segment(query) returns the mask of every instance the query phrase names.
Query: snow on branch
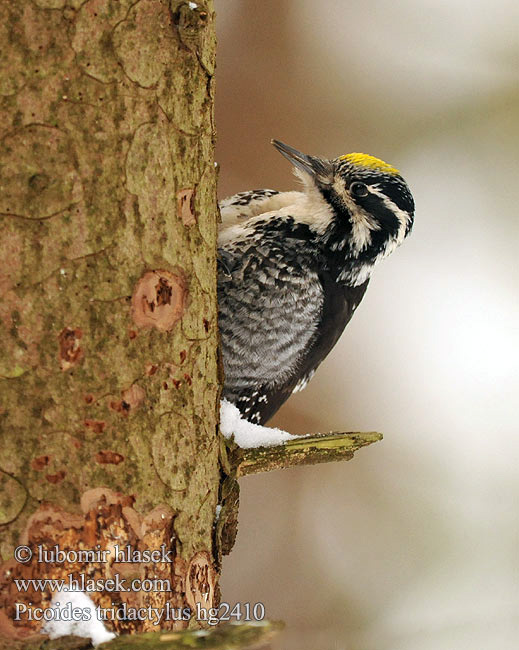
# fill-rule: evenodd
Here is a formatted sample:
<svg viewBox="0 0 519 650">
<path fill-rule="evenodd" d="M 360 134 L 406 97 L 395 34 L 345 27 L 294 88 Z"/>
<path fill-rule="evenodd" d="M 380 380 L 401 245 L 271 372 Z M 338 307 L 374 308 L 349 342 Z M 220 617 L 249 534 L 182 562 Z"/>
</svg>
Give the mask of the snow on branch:
<svg viewBox="0 0 519 650">
<path fill-rule="evenodd" d="M 267 427 L 252 423 L 244 419 L 236 406 L 225 399 L 221 401 L 220 416 L 220 432 L 227 438 L 234 436 L 234 442 L 242 448 L 255 448 L 264 446 L 268 447 L 283 444 L 290 440 L 299 440 L 301 436 L 295 436 L 287 432 L 280 429 Z"/>
</svg>

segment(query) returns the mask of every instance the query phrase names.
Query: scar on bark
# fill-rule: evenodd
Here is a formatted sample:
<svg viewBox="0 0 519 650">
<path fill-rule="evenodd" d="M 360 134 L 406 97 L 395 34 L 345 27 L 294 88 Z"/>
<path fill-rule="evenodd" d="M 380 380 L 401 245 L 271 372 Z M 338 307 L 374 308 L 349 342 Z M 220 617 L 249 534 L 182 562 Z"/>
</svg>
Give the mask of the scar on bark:
<svg viewBox="0 0 519 650">
<path fill-rule="evenodd" d="M 217 574 L 215 570 L 208 551 L 199 551 L 191 559 L 186 574 L 186 578 L 185 589 L 187 602 L 194 612 L 199 604 L 204 608 L 211 607 L 214 602 L 217 579 Z"/>
<path fill-rule="evenodd" d="M 95 420 L 91 419 L 85 419 L 84 422 L 84 426 L 89 429 L 91 429 L 94 433 L 99 434 L 103 432 L 105 428 L 106 424 L 104 421 Z"/>
<path fill-rule="evenodd" d="M 42 455 L 44 456 L 37 457 L 32 460 L 31 465 L 32 469 L 36 471 L 41 471 L 48 465 L 50 461 L 50 457 L 47 455 Z"/>
<path fill-rule="evenodd" d="M 177 213 L 181 218 L 184 226 L 190 226 L 196 224 L 196 217 L 194 211 L 194 189 L 182 189 L 177 194 Z"/>
<path fill-rule="evenodd" d="M 66 326 L 59 334 L 59 360 L 61 370 L 65 371 L 76 365 L 83 358 L 83 351 L 79 344 L 79 340 L 82 338 L 83 334 L 80 328 L 72 329 Z"/>
<path fill-rule="evenodd" d="M 41 632 L 42 619 L 38 617 L 15 619 L 16 603 L 24 603 L 29 611 L 50 606 L 50 588 L 39 591 L 32 585 L 25 591 L 19 591 L 14 580 L 35 578 L 35 549 L 98 549 L 112 554 L 115 546 L 154 550 L 165 546 L 176 562 L 173 521 L 176 514 L 167 504 L 160 504 L 144 516 L 134 509 L 135 495 L 120 493 L 101 487 L 88 490 L 80 495 L 80 511 L 68 512 L 58 506 L 43 502 L 30 517 L 18 543 L 31 547 L 34 560 L 26 565 L 10 558 L 0 566 L 0 631 L 6 639 L 0 648 L 32 647 L 31 643 L 21 644 L 9 643 L 13 639 L 25 639 Z M 118 575 L 145 578 L 151 577 L 150 573 L 162 579 L 173 579 L 173 591 L 152 593 L 154 606 L 164 608 L 168 600 L 182 596 L 182 590 L 185 584 L 187 565 L 179 576 L 171 576 L 171 564 L 156 563 L 149 567 L 146 562 L 128 565 L 110 562 L 110 566 L 88 559 L 68 562 L 64 565 L 47 563 L 45 577 L 52 579 L 64 579 L 69 574 L 114 578 Z M 116 608 L 124 601 L 132 608 L 142 607 L 142 592 L 129 590 L 125 592 L 110 592 L 96 591 L 88 593 L 96 605 L 103 607 L 111 602 Z M 120 634 L 146 631 L 146 622 L 120 620 L 116 618 L 110 621 L 110 626 Z M 164 629 L 184 629 L 188 623 L 170 621 L 164 624 Z M 35 643 L 34 648 L 46 647 L 49 642 L 42 639 L 42 643 Z M 64 640 L 61 648 L 77 646 Z M 175 606 L 184 607 L 183 597 Z"/>
<path fill-rule="evenodd" d="M 154 327 L 162 331 L 170 331 L 183 314 L 186 300 L 187 288 L 183 277 L 164 270 L 153 270 L 145 273 L 137 282 L 133 292 L 131 312 L 133 320 L 137 326 L 149 328 Z"/>
<path fill-rule="evenodd" d="M 49 474 L 45 477 L 48 482 L 52 484 L 57 484 L 61 482 L 65 477 L 66 476 L 66 472 L 62 470 L 61 470 L 54 474 Z"/>
<path fill-rule="evenodd" d="M 96 454 L 95 458 L 98 463 L 103 464 L 114 464 L 116 465 L 120 463 L 124 460 L 124 456 L 118 453 L 111 450 L 101 450 Z"/>
<path fill-rule="evenodd" d="M 140 406 L 146 396 L 145 390 L 137 384 L 133 384 L 132 386 L 121 393 L 122 399 L 118 401 L 110 401 L 109 406 L 111 409 L 126 416 L 133 410 Z"/>
<path fill-rule="evenodd" d="M 145 372 L 147 376 L 152 376 L 157 372 L 158 368 L 158 364 L 151 363 L 147 363 L 145 367 Z"/>
</svg>

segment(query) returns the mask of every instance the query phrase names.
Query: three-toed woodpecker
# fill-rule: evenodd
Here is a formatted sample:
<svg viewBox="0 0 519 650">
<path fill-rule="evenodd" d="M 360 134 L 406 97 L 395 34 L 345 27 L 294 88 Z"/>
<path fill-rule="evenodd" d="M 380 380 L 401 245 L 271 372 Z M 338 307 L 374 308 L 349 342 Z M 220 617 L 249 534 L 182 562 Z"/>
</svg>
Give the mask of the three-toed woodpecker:
<svg viewBox="0 0 519 650">
<path fill-rule="evenodd" d="M 393 251 L 411 231 L 414 213 L 414 201 L 407 185 L 396 169 L 375 157 L 354 152 L 331 160 L 304 154 L 275 139 L 272 144 L 294 165 L 296 174 L 303 183 L 303 191 L 281 192 L 265 189 L 239 193 L 220 202 L 222 224 L 219 236 L 219 274 L 218 283 L 219 317 L 225 378 L 223 397 L 235 404 L 247 420 L 261 425 L 274 414 L 292 393 L 303 388 L 337 341 L 364 295 L 374 266 Z"/>
</svg>

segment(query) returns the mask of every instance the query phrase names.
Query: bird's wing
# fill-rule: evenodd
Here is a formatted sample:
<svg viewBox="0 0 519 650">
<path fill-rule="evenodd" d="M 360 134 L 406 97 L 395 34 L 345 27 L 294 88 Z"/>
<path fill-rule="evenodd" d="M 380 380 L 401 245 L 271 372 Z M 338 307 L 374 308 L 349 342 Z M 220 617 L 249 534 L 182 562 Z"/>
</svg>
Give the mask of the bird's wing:
<svg viewBox="0 0 519 650">
<path fill-rule="evenodd" d="M 220 227 L 220 231 L 242 222 L 247 219 L 268 212 L 272 211 L 291 204 L 301 194 L 298 192 L 281 192 L 270 189 L 256 189 L 235 194 L 220 201 L 219 204 L 222 220 Z"/>
<path fill-rule="evenodd" d="M 292 393 L 304 389 L 318 367 L 336 344 L 366 292 L 369 279 L 359 286 L 351 287 L 337 282 L 327 274 L 320 274 L 320 279 L 323 290 L 324 299 L 319 324 L 316 329 L 315 335 L 302 355 L 299 373 L 286 387 Z"/>
<path fill-rule="evenodd" d="M 324 299 L 319 323 L 312 339 L 301 353 L 297 371 L 269 397 L 268 404 L 271 409 L 262 411 L 263 423 L 272 417 L 288 398 L 293 393 L 304 389 L 313 376 L 318 367 L 328 355 L 339 339 L 365 293 L 369 280 L 357 287 L 350 287 L 340 284 L 326 276 L 321 276 Z"/>
</svg>

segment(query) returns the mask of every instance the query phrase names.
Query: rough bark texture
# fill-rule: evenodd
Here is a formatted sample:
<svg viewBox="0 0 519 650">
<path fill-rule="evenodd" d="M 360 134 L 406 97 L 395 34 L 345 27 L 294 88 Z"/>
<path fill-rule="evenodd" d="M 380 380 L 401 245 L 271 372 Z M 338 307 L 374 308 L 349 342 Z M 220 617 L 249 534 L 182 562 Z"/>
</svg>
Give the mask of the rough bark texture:
<svg viewBox="0 0 519 650">
<path fill-rule="evenodd" d="M 214 20 L 212 0 L 197 4 L 165 0 L 0 0 L 0 248 L 1 534 L 0 636 L 22 638 L 38 632 L 41 624 L 26 618 L 13 623 L 14 602 L 24 602 L 29 608 L 49 606 L 52 592 L 16 591 L 13 577 L 53 578 L 84 574 L 90 577 L 155 577 L 171 579 L 172 592 L 95 593 L 92 598 L 99 605 L 189 606 L 204 598 L 204 607 L 216 601 L 218 569 L 213 542 L 213 525 L 220 481 L 217 409 L 219 391 L 215 278 L 216 207 L 213 122 Z M 89 562 L 14 562 L 12 549 L 21 542 L 32 548 L 109 549 L 116 545 L 142 549 L 171 548 L 175 562 L 117 564 Z M 140 623 L 125 621 L 110 626 L 123 633 L 156 629 L 151 620 Z M 169 621 L 160 627 L 180 629 L 188 623 Z"/>
</svg>

